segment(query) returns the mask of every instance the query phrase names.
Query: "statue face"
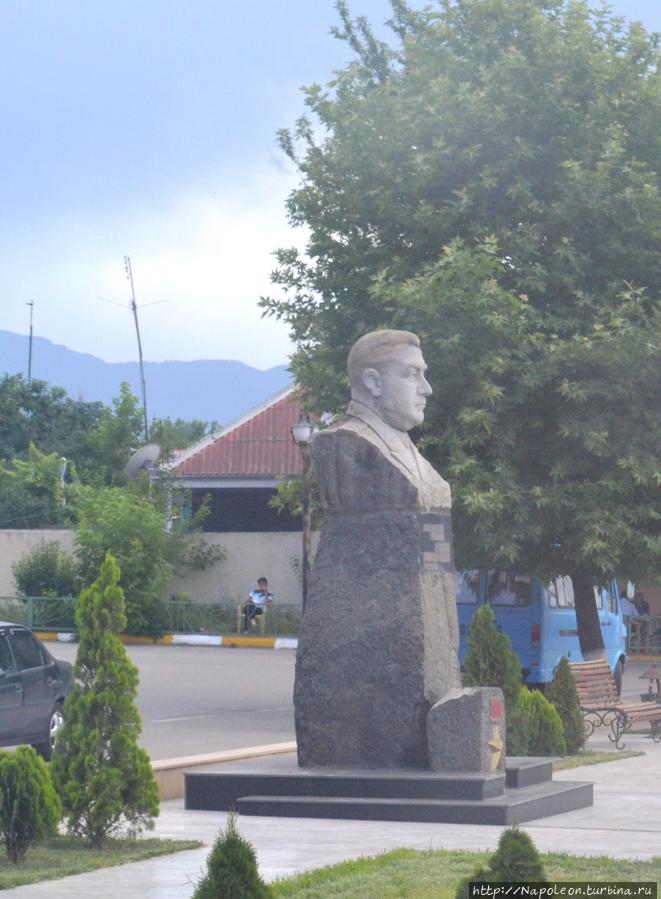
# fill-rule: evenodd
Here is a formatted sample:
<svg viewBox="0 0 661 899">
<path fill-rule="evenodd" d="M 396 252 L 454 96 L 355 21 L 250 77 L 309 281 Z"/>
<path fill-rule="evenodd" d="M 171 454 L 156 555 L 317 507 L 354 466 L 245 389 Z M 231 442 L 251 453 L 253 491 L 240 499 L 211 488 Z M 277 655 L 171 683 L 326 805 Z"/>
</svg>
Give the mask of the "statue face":
<svg viewBox="0 0 661 899">
<path fill-rule="evenodd" d="M 401 431 L 407 431 L 423 422 L 427 397 L 433 392 L 425 376 L 427 367 L 419 347 L 411 345 L 403 345 L 393 350 L 392 359 L 380 366 L 380 372 L 369 368 L 364 374 L 365 382 L 373 396 L 377 413 L 392 427 Z"/>
</svg>

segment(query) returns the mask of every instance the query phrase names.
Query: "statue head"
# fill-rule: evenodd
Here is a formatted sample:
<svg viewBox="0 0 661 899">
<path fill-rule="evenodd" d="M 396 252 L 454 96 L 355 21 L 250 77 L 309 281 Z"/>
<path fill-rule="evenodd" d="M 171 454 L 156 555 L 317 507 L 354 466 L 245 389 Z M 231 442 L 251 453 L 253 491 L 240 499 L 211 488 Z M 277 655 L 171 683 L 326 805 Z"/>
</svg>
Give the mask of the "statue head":
<svg viewBox="0 0 661 899">
<path fill-rule="evenodd" d="M 371 332 L 358 339 L 351 349 L 347 362 L 352 399 L 365 404 L 389 425 L 399 431 L 407 431 L 423 422 L 427 397 L 433 392 L 425 377 L 426 367 L 417 335 L 407 331 L 382 330 Z"/>
</svg>

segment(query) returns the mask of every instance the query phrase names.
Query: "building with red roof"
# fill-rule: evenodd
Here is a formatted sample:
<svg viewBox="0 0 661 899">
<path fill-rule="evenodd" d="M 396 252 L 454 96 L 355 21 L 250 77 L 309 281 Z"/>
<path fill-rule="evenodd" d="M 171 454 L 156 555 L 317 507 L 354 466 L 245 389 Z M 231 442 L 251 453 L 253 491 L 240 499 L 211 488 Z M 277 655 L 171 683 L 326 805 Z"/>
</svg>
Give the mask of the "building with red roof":
<svg viewBox="0 0 661 899">
<path fill-rule="evenodd" d="M 177 485 L 191 491 L 193 513 L 208 498 L 210 513 L 203 524 L 204 530 L 220 532 L 237 531 L 300 531 L 301 522 L 284 512 L 279 513 L 268 505 L 280 480 L 302 477 L 301 452 L 292 440 L 291 427 L 300 417 L 301 407 L 292 387 L 288 387 L 255 410 L 247 414 L 218 433 L 205 439 L 177 456 L 169 468 Z"/>
</svg>

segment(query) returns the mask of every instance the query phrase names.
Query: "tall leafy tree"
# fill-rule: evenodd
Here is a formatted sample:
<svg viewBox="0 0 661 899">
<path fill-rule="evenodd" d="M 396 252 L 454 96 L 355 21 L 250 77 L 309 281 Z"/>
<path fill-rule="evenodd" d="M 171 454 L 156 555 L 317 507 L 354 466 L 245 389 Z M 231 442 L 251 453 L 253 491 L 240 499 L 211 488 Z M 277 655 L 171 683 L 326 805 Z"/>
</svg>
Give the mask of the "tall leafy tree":
<svg viewBox="0 0 661 899">
<path fill-rule="evenodd" d="M 15 456 L 10 467 L 0 466 L 0 528 L 33 528 L 67 524 L 70 520 L 71 508 L 66 506 L 65 499 L 64 477 L 61 468 L 64 459 L 55 453 L 46 454 L 40 451 L 31 443 L 25 460 Z"/>
<path fill-rule="evenodd" d="M 82 474 L 87 482 L 100 486 L 117 486 L 126 483 L 125 467 L 132 453 L 143 444 L 143 413 L 138 398 L 132 393 L 129 384 L 124 381 L 120 386 L 120 394 L 112 400 L 112 408 L 105 407 L 101 420 L 89 437 L 88 444 L 89 451 Z"/>
<path fill-rule="evenodd" d="M 320 411 L 338 409 L 346 395 L 344 361 L 350 344 L 363 332 L 379 326 L 409 327 L 421 334 L 435 389 L 425 435 L 428 452 L 453 483 L 459 564 L 517 564 L 543 575 L 570 573 L 575 581 L 579 630 L 585 653 L 603 647 L 591 586 L 617 568 L 637 577 L 661 572 L 660 375 L 661 201 L 659 179 L 661 151 L 661 83 L 658 38 L 602 9 L 595 12 L 578 0 L 444 0 L 416 13 L 402 0 L 392 0 L 392 42 L 378 41 L 363 18 L 353 22 L 343 0 L 336 35 L 352 47 L 355 59 L 327 86 L 306 89 L 308 112 L 280 142 L 298 168 L 302 181 L 287 201 L 291 221 L 310 230 L 306 253 L 281 248 L 275 278 L 285 295 L 262 300 L 264 310 L 288 323 L 298 348 L 292 367 Z"/>
<path fill-rule="evenodd" d="M 19 375 L 6 375 L 0 379 L 0 459 L 9 462 L 15 457 L 26 459 L 31 442 L 45 453 L 53 453 L 66 458 L 77 466 L 85 455 L 89 435 L 101 420 L 104 408 L 102 403 L 75 400 L 68 396 L 65 390 L 36 379 L 28 380 Z"/>
<path fill-rule="evenodd" d="M 107 554 L 112 554 L 122 572 L 119 584 L 125 597 L 126 617 L 131 634 L 160 634 L 165 628 L 165 611 L 162 595 L 173 573 L 173 559 L 176 549 L 173 543 L 173 536 L 165 529 L 165 520 L 159 509 L 141 491 L 139 484 L 131 488 L 108 487 L 96 490 L 88 488 L 82 490 L 79 499 L 79 519 L 76 538 L 81 577 L 84 583 L 92 582 Z"/>
</svg>

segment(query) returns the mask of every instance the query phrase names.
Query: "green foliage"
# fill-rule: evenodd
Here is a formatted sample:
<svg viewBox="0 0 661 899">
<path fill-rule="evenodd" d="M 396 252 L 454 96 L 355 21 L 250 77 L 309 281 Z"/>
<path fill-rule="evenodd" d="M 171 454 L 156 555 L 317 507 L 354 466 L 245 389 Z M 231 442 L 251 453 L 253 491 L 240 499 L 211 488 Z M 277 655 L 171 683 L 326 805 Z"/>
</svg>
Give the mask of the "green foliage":
<svg viewBox="0 0 661 899">
<path fill-rule="evenodd" d="M 172 535 L 174 562 L 178 574 L 187 570 L 203 570 L 227 558 L 227 550 L 224 546 L 207 542 L 201 534 L 196 532 L 190 533 L 173 530 Z"/>
<path fill-rule="evenodd" d="M 207 861 L 207 873 L 199 883 L 193 895 L 193 899 L 266 899 L 273 894 L 259 876 L 255 852 L 251 844 L 241 836 L 237 828 L 235 814 L 231 811 L 228 816 L 225 830 L 220 832 L 213 846 Z"/>
<path fill-rule="evenodd" d="M 11 862 L 16 863 L 23 859 L 28 849 L 34 842 L 55 834 L 61 814 L 60 802 L 51 780 L 47 766 L 32 747 L 21 746 L 11 753 L 0 751 L 0 837 Z"/>
<path fill-rule="evenodd" d="M 522 688 L 519 707 L 525 715 L 529 724 L 528 746 L 527 755 L 534 756 L 565 755 L 567 751 L 562 720 L 553 704 L 539 690 L 530 690 Z"/>
<path fill-rule="evenodd" d="M 159 811 L 158 789 L 147 753 L 137 745 L 142 723 L 134 701 L 137 695 L 138 671 L 128 658 L 124 646 L 116 637 L 126 626 L 124 594 L 119 584 L 120 573 L 115 561 L 109 554 L 101 566 L 100 577 L 80 596 L 76 616 L 80 640 L 74 672 L 76 683 L 65 704 L 66 722 L 58 737 L 51 765 L 53 778 L 60 795 L 69 832 L 87 839 L 92 846 L 99 847 L 107 836 L 127 829 L 133 833 L 153 827 L 153 818 Z"/>
<path fill-rule="evenodd" d="M 128 384 L 124 381 L 120 386 L 120 395 L 112 400 L 112 410 L 104 406 L 102 418 L 95 430 L 91 433 L 88 442 L 89 452 L 84 469 L 85 482 L 99 486 L 117 486 L 126 483 L 125 467 L 133 451 L 144 443 L 142 408 L 137 397 L 133 395 Z"/>
<path fill-rule="evenodd" d="M 489 605 L 483 605 L 475 612 L 469 630 L 467 652 L 464 661 L 464 674 L 463 681 L 465 686 L 487 686 L 500 687 L 504 694 L 507 728 L 507 753 L 514 755 L 525 755 L 527 745 L 526 718 L 521 713 L 518 707 L 522 682 L 522 674 L 519 660 L 512 648 L 510 638 L 498 630 L 493 611 Z"/>
<path fill-rule="evenodd" d="M 14 582 L 19 595 L 30 597 L 65 597 L 77 595 L 81 585 L 76 559 L 54 542 L 50 542 L 38 545 L 27 555 L 12 566 Z"/>
<path fill-rule="evenodd" d="M 519 702 L 514 710 L 507 716 L 507 726 L 506 749 L 508 755 L 515 756 L 525 756 L 529 755 L 530 732 L 530 721 L 525 709 Z M 522 687 L 521 692 L 526 688 Z"/>
<path fill-rule="evenodd" d="M 62 388 L 49 386 L 46 382 L 36 379 L 26 380 L 21 375 L 5 376 L 0 379 L 0 461 L 9 461 L 16 457 L 23 459 L 27 457 L 29 444 L 34 443 L 43 453 L 66 457 L 75 467 L 80 464 L 85 454 L 89 434 L 96 426 L 102 415 L 103 406 L 100 402 L 88 403 L 71 399 Z"/>
<path fill-rule="evenodd" d="M 171 536 L 165 529 L 165 522 L 159 510 L 141 493 L 139 485 L 129 488 L 103 488 L 99 490 L 85 489 L 80 494 L 80 515 L 76 538 L 82 580 L 91 584 L 108 552 L 116 559 L 121 571 L 120 585 L 126 598 L 126 613 L 130 632 L 137 634 L 160 634 L 165 626 L 165 609 L 161 597 L 171 577 L 173 569 L 172 561 L 174 553 Z"/>
<path fill-rule="evenodd" d="M 345 2 L 338 5 L 342 24 L 335 32 L 353 51 L 354 58 L 325 88 L 315 84 L 305 91 L 309 113 L 280 142 L 300 172 L 300 184 L 287 201 L 291 221 L 309 231 L 306 250 L 280 249 L 275 282 L 284 290 L 278 298 L 261 300 L 264 310 L 287 323 L 298 346 L 292 369 L 318 411 L 339 411 L 346 403 L 345 355 L 357 337 L 375 327 L 403 327 L 420 333 L 433 387 L 422 437 L 425 452 L 452 483 L 457 561 L 460 568 L 513 564 L 546 578 L 565 573 L 589 587 L 576 591 L 579 631 L 584 651 L 602 646 L 590 585 L 622 568 L 638 577 L 656 576 L 661 568 L 659 448 L 661 444 L 661 275 L 657 251 L 661 229 L 661 89 L 658 40 L 637 24 L 628 27 L 606 8 L 596 12 L 572 0 L 460 0 L 415 12 L 399 1 L 393 4 L 391 43 L 376 39 L 365 20 L 351 21 Z"/>
<path fill-rule="evenodd" d="M 512 649 L 509 637 L 498 630 L 492 608 L 484 604 L 475 612 L 469 629 L 467 653 L 464 662 L 464 686 L 489 686 L 500 687 L 503 691 L 507 712 L 515 708 L 518 703 L 522 679 L 521 668 L 518 658 Z"/>
<path fill-rule="evenodd" d="M 455 895 L 456 899 L 469 899 L 469 882 L 491 883 L 506 882 L 534 882 L 543 883 L 547 881 L 541 858 L 531 838 L 515 826 L 505 829 L 501 835 L 496 852 L 490 857 L 487 867 L 482 867 L 459 883 Z"/>
<path fill-rule="evenodd" d="M 557 711 L 563 723 L 567 752 L 571 755 L 578 753 L 585 745 L 585 732 L 577 694 L 575 680 L 568 661 L 567 657 L 563 656 L 555 671 L 551 689 L 551 700 Z"/>
<path fill-rule="evenodd" d="M 488 883 L 489 871 L 485 868 L 480 866 L 476 871 L 462 879 L 457 885 L 455 893 L 455 899 L 472 899 L 470 891 L 470 883 Z"/>
<path fill-rule="evenodd" d="M 66 524 L 71 517 L 65 503 L 63 481 L 60 472 L 62 458 L 55 453 L 47 454 L 40 451 L 34 444 L 30 443 L 25 459 L 14 457 L 9 468 L 0 467 L 0 502 L 2 506 L 2 526 L 11 527 L 43 527 Z"/>
<path fill-rule="evenodd" d="M 303 513 L 303 488 L 301 479 L 283 480 L 278 482 L 275 493 L 268 501 L 269 506 L 279 512 L 286 512 L 292 516 L 300 518 Z M 310 507 L 313 529 L 320 528 L 323 517 L 323 510 L 318 480 L 314 477 L 310 478 Z"/>
<path fill-rule="evenodd" d="M 218 430 L 220 426 L 218 421 L 206 422 L 195 419 L 188 421 L 178 418 L 173 421 L 168 418 L 158 418 L 151 421 L 150 428 L 150 441 L 160 445 L 163 456 L 168 456 L 175 450 L 185 449 Z"/>
<path fill-rule="evenodd" d="M 510 827 L 502 832 L 496 852 L 489 861 L 488 870 L 495 880 L 503 882 L 542 882 L 546 879 L 544 870 L 540 856 L 530 836 L 516 827 Z"/>
</svg>

